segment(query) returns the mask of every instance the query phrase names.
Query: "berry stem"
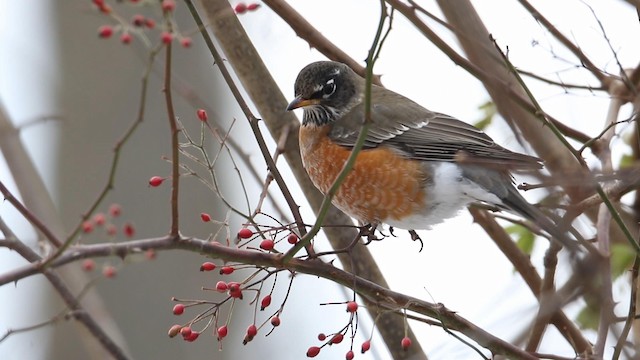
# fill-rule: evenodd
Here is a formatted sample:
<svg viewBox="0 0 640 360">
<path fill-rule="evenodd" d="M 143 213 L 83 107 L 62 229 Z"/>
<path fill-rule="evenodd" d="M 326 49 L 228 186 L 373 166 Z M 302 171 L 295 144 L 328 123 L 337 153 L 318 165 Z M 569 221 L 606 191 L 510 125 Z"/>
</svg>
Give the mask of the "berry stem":
<svg viewBox="0 0 640 360">
<path fill-rule="evenodd" d="M 163 93 L 164 91 L 168 118 L 171 131 L 172 161 L 171 160 L 172 168 L 171 205 L 171 216 L 170 235 L 176 239 L 179 239 L 179 209 L 178 205 L 179 193 L 180 167 L 179 146 L 180 146 L 178 137 L 179 131 L 177 124 L 172 97 L 171 87 L 172 47 L 171 41 L 165 45 L 165 60 L 164 83 Z M 168 18 L 166 21 L 170 28 L 172 23 Z M 169 16 L 165 12 L 165 17 Z"/>
</svg>

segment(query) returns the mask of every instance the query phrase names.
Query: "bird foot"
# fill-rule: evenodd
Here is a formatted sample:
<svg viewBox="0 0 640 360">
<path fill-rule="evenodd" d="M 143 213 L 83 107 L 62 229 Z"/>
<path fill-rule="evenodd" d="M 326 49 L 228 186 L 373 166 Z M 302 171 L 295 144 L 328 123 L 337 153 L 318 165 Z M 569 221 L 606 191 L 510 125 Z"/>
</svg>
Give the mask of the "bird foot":
<svg viewBox="0 0 640 360">
<path fill-rule="evenodd" d="M 366 224 L 360 228 L 360 235 L 366 239 L 364 245 L 368 245 L 373 241 L 380 241 L 389 236 L 385 234 L 380 230 L 378 228 L 378 224 Z M 376 237 L 376 230 L 381 236 L 382 237 Z"/>
</svg>

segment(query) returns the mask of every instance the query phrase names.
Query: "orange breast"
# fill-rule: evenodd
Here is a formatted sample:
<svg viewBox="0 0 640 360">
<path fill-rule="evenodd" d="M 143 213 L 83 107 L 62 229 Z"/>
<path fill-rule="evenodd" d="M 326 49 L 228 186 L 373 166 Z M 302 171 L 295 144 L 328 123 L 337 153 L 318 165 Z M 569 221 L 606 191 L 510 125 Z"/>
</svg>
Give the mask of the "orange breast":
<svg viewBox="0 0 640 360">
<path fill-rule="evenodd" d="M 374 149 L 362 150 L 358 155 L 357 161 L 333 199 L 333 203 L 344 212 L 365 223 L 379 223 L 389 219 L 399 220 L 418 212 L 424 212 L 425 195 L 424 186 L 428 179 L 420 163 L 402 157 L 392 149 L 382 147 Z M 327 135 L 330 128 L 305 125 L 300 128 L 300 144 L 302 161 L 312 181 L 319 190 L 326 194 L 344 165 L 351 152 L 350 149 L 333 144 Z"/>
</svg>

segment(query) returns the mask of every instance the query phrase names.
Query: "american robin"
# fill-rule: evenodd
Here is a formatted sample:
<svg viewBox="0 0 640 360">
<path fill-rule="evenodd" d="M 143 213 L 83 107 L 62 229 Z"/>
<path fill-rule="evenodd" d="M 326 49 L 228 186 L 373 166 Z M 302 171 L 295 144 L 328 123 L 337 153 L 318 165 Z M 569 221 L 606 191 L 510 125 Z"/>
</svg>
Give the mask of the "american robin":
<svg viewBox="0 0 640 360">
<path fill-rule="evenodd" d="M 366 224 L 376 225 L 384 223 L 396 228 L 411 230 L 428 229 L 432 226 L 456 215 L 460 209 L 471 203 L 480 202 L 513 212 L 532 221 L 573 251 L 578 244 L 561 230 L 540 210 L 527 202 L 516 189 L 510 171 L 539 169 L 543 166 L 539 158 L 511 151 L 498 145 L 482 131 L 450 116 L 428 110 L 411 100 L 385 88 L 373 85 L 371 91 L 371 122 L 363 148 L 358 154 L 354 166 L 333 198 L 333 204 L 347 214 Z M 295 82 L 295 99 L 288 105 L 287 110 L 303 108 L 303 118 L 299 136 L 302 161 L 312 181 L 321 192 L 326 194 L 351 153 L 364 121 L 364 95 L 365 81 L 347 66 L 339 62 L 321 61 L 310 64 L 301 70 Z"/>
</svg>

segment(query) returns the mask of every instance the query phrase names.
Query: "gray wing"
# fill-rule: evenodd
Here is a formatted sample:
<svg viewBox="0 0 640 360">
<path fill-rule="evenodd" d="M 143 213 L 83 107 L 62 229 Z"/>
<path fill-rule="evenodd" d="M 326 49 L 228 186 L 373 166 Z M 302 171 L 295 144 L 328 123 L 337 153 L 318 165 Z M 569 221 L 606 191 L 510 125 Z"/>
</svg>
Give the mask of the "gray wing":
<svg viewBox="0 0 640 360">
<path fill-rule="evenodd" d="M 542 167 L 540 159 L 527 155 L 516 153 L 498 145 L 487 135 L 479 129 L 445 114 L 432 112 L 405 97 L 385 89 L 373 88 L 376 103 L 372 105 L 372 122 L 363 148 L 368 149 L 385 146 L 397 149 L 410 158 L 423 161 L 442 161 L 475 164 L 485 166 L 494 166 L 498 169 L 536 169 Z M 329 135 L 334 142 L 345 147 L 353 147 L 358 136 L 364 117 L 364 104 L 358 104 L 334 123 Z"/>
</svg>

